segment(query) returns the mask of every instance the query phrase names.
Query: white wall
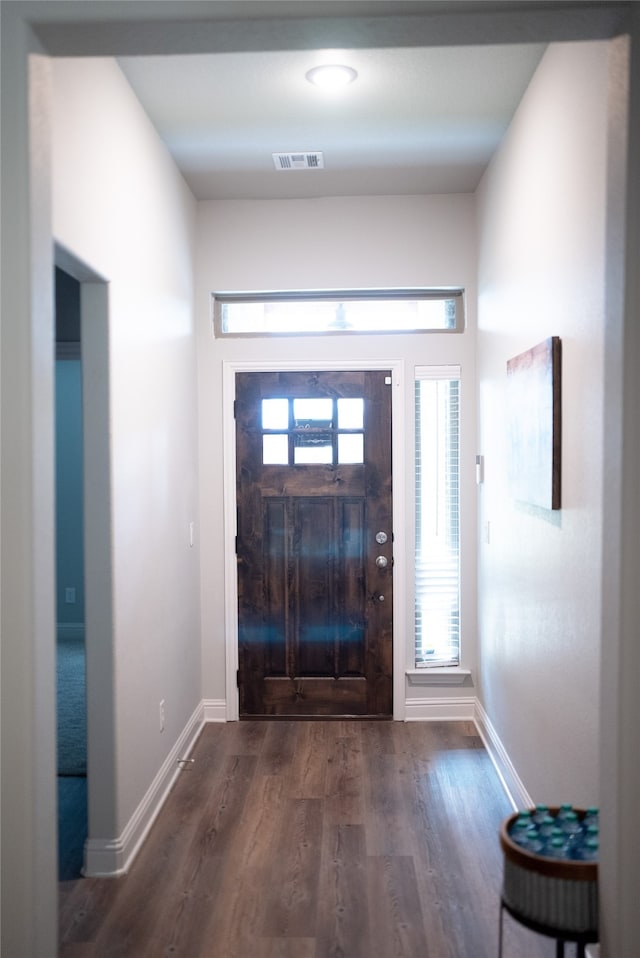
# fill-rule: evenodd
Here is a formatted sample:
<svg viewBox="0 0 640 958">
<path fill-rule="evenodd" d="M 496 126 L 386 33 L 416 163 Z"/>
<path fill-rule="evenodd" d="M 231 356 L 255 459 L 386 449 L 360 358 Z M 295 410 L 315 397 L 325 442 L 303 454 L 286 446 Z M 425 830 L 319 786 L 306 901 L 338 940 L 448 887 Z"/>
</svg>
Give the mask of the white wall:
<svg viewBox="0 0 640 958">
<path fill-rule="evenodd" d="M 463 378 L 463 417 L 466 425 L 462 439 L 463 478 L 462 511 L 463 531 L 470 560 L 464 566 L 464 665 L 475 671 L 475 491 L 474 478 L 475 432 L 474 393 L 475 299 L 475 230 L 474 203 L 472 195 L 449 196 L 332 198 L 313 200 L 212 202 L 199 204 L 197 304 L 200 422 L 201 556 L 204 698 L 222 700 L 225 696 L 224 599 L 222 417 L 222 361 L 346 359 L 357 360 L 399 359 L 405 362 L 404 406 L 408 451 L 405 473 L 393 480 L 402 482 L 407 515 L 394 516 L 394 528 L 407 531 L 407 555 L 396 558 L 396 573 L 401 563 L 410 570 L 413 556 L 413 371 L 416 364 L 461 363 Z M 215 291 L 390 287 L 395 286 L 462 286 L 467 290 L 468 330 L 462 335 L 443 335 L 363 337 L 304 337 L 270 340 L 214 340 L 212 332 L 210 294 Z M 405 576 L 403 592 L 396 574 L 394 600 L 405 605 L 407 634 L 395 637 L 407 643 L 406 667 L 412 666 L 413 597 L 411 576 Z M 416 695 L 443 696 L 452 690 L 422 689 Z"/>
<path fill-rule="evenodd" d="M 2 271 L 1 298 L 2 347 L 0 351 L 2 396 L 1 517 L 2 526 L 1 639 L 2 777 L 1 840 L 2 864 L 2 953 L 48 958 L 53 953 L 57 926 L 57 898 L 55 722 L 54 457 L 54 361 L 53 272 L 50 216 L 48 118 L 50 110 L 48 62 L 15 7 L 1 9 L 2 127 L 1 150 L 3 241 L 10 223 L 11 241 L 1 243 Z"/>
<path fill-rule="evenodd" d="M 640 536 L 640 485 L 636 479 L 640 468 L 640 376 L 640 272 L 637 265 L 640 246 L 640 56 L 640 6 L 633 4 L 631 36 L 616 40 L 611 74 L 611 128 L 618 133 L 610 151 L 610 193 L 608 211 L 607 331 L 606 336 L 605 462 L 603 624 L 603 645 L 601 693 L 601 752 L 602 860 L 599 866 L 602 956 L 607 958 L 634 953 L 640 940 L 640 911 L 637 906 L 637 873 L 640 856 L 640 834 L 633 824 L 637 816 L 637 797 L 640 792 L 640 764 L 638 757 L 640 646 L 637 629 L 640 616 L 640 591 L 638 587 Z M 634 53 L 629 70 L 629 51 Z"/>
<path fill-rule="evenodd" d="M 480 448 L 485 457 L 485 483 L 482 489 L 479 544 L 479 647 L 482 681 L 481 699 L 529 794 L 537 801 L 589 804 L 598 802 L 599 680 L 601 635 L 605 254 L 608 45 L 553 45 L 547 51 L 502 145 L 479 189 L 479 262 L 478 363 Z M 553 512 L 514 502 L 508 488 L 507 406 L 505 393 L 507 360 L 554 334 L 562 339 L 562 510 Z M 486 523 L 490 523 L 490 542 L 486 542 Z"/>
<path fill-rule="evenodd" d="M 104 742 L 105 703 L 96 701 L 103 691 L 89 687 L 89 738 L 90 839 L 118 839 L 201 699 L 198 550 L 189 546 L 189 522 L 197 522 L 197 439 L 192 270 L 195 218 L 193 199 L 113 59 L 53 61 L 53 227 L 56 243 L 108 282 L 108 357 L 102 357 L 109 374 L 113 649 L 113 676 L 102 676 L 104 688 L 113 687 L 115 760 L 112 780 L 108 756 L 98 755 L 91 725 Z M 87 365 L 83 391 L 90 399 L 98 384 Z M 166 729 L 159 731 L 159 701 L 165 699 Z M 117 788 L 111 809 L 104 797 Z M 88 365 L 101 357 L 84 356 Z"/>
</svg>

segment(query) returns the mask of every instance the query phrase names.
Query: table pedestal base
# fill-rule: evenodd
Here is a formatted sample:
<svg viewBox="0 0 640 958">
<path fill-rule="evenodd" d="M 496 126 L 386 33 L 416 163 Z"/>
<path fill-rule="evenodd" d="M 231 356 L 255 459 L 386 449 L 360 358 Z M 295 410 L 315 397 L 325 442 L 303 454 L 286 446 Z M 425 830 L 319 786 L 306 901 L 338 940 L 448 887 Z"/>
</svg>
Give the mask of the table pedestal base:
<svg viewBox="0 0 640 958">
<path fill-rule="evenodd" d="M 503 952 L 503 923 L 505 910 L 515 921 L 540 934 L 556 939 L 556 958 L 564 958 L 565 954 L 564 946 L 568 943 L 575 943 L 577 947 L 576 952 L 576 958 L 585 958 L 585 946 L 598 940 L 597 933 L 593 931 L 579 934 L 539 923 L 526 918 L 510 907 L 501 898 L 500 907 L 499 930 L 499 946 L 498 957 L 502 958 Z"/>
</svg>

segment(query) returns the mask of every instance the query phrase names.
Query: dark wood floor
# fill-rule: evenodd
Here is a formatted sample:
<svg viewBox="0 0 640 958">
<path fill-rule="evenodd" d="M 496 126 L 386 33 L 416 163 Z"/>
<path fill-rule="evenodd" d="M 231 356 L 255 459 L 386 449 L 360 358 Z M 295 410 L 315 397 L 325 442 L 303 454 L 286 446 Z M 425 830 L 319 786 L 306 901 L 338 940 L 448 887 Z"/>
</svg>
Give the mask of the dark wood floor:
<svg viewBox="0 0 640 958">
<path fill-rule="evenodd" d="M 128 876 L 117 879 L 88 879 L 60 884 L 60 958 L 389 958 L 496 958 L 502 860 L 498 842 L 499 823 L 511 811 L 489 758 L 471 723 L 315 722 L 254 722 L 206 725 L 194 751 L 195 764 L 182 774 Z M 505 918 L 505 958 L 552 958 L 555 944 Z"/>
</svg>

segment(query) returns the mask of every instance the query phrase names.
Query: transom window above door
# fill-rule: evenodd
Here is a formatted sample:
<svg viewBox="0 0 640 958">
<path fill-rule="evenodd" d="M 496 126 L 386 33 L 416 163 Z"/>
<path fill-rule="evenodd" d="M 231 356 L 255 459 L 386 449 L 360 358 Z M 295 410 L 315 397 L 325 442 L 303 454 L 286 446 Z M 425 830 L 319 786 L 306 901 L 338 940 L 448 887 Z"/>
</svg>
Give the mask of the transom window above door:
<svg viewBox="0 0 640 958">
<path fill-rule="evenodd" d="M 262 460 L 264 465 L 362 464 L 364 460 L 364 402 L 362 397 L 335 398 L 329 397 L 279 397 L 263 399 L 261 407 L 262 449 Z"/>
<path fill-rule="evenodd" d="M 464 327 L 463 291 L 459 289 L 406 288 L 395 289 L 296 291 L 272 293 L 246 293 L 217 292 L 212 296 L 214 336 L 219 337 L 368 333 L 383 333 L 462 332 Z"/>
</svg>

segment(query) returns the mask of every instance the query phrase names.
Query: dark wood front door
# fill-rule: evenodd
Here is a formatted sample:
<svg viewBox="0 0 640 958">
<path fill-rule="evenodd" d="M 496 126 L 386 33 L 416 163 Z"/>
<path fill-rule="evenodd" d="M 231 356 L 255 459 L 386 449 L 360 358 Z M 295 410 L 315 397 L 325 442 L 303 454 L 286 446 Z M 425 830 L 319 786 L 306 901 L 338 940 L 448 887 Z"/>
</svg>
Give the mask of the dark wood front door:
<svg viewBox="0 0 640 958">
<path fill-rule="evenodd" d="M 238 373 L 236 380 L 236 415 L 238 534 L 237 540 L 240 715 L 303 716 L 360 715 L 390 716 L 392 712 L 392 523 L 391 500 L 391 373 L 383 371 Z"/>
</svg>

